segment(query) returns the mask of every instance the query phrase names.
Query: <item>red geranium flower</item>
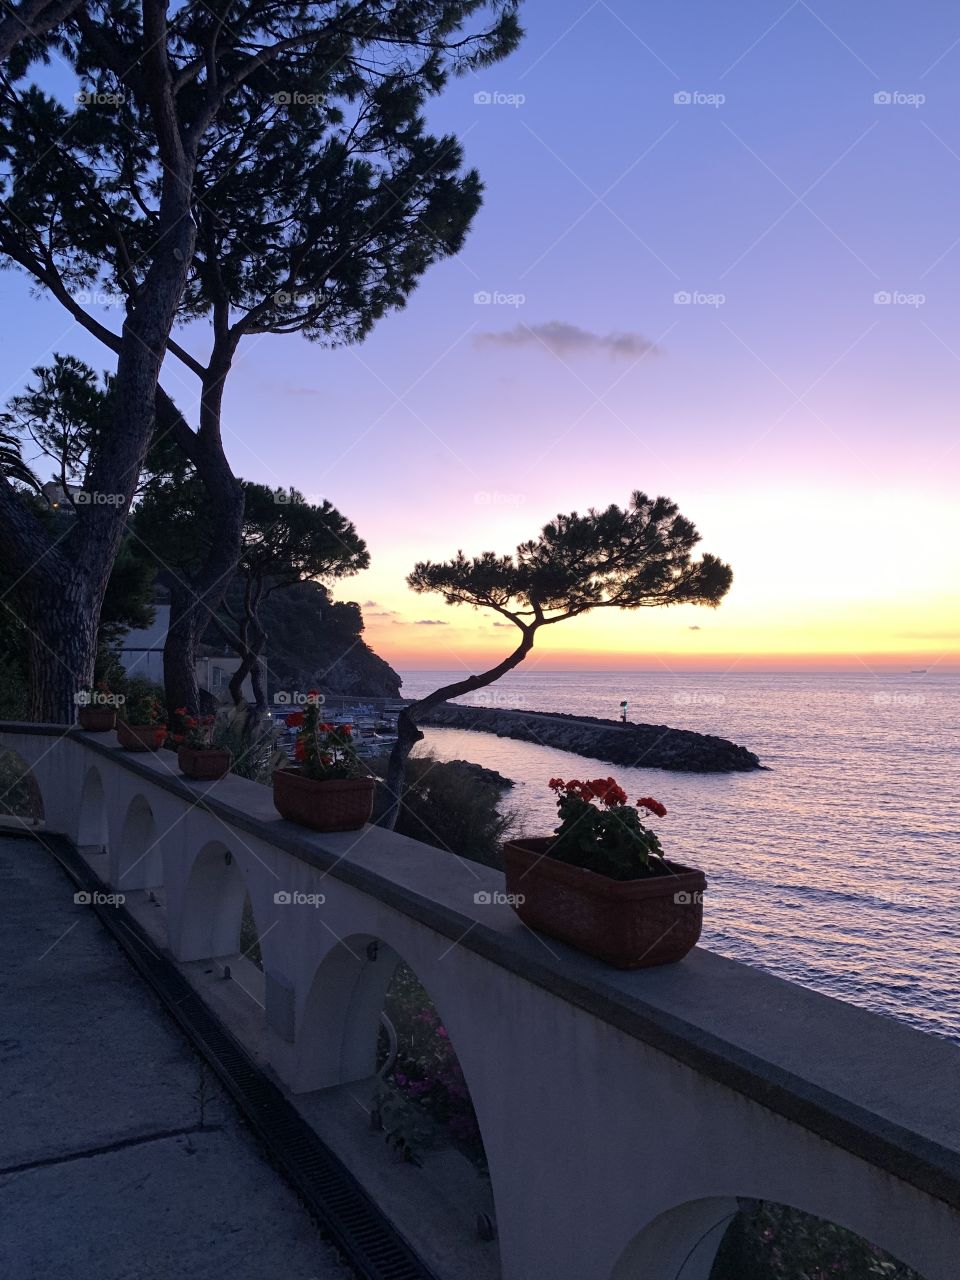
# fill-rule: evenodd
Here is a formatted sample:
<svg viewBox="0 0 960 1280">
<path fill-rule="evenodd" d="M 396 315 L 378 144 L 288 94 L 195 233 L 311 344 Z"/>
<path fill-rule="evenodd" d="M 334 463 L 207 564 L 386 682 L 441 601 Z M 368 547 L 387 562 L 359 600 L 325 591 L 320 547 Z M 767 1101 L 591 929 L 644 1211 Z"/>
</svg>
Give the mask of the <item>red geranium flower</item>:
<svg viewBox="0 0 960 1280">
<path fill-rule="evenodd" d="M 288 715 L 286 722 L 289 728 L 290 727 L 298 728 L 304 724 L 305 717 L 303 712 L 297 711 Z"/>
<path fill-rule="evenodd" d="M 667 811 L 664 805 L 651 797 L 642 797 L 637 800 L 637 806 L 646 808 L 657 816 L 662 817 L 666 815 Z"/>
</svg>

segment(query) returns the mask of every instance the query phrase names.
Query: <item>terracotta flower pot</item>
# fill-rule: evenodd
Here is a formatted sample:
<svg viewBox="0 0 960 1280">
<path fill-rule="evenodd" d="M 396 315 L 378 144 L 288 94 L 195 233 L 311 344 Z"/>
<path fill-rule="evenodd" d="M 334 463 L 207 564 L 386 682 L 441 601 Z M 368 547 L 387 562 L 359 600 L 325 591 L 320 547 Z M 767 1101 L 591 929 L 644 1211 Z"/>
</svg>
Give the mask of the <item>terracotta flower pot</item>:
<svg viewBox="0 0 960 1280">
<path fill-rule="evenodd" d="M 88 732 L 106 732 L 114 729 L 116 724 L 116 712 L 114 708 L 106 706 L 83 706 L 78 709 L 78 721 L 81 728 Z"/>
<path fill-rule="evenodd" d="M 229 750 L 214 748 L 200 748 L 180 745 L 177 752 L 179 768 L 184 775 L 197 780 L 215 780 L 224 776 L 230 771 L 231 757 Z"/>
<path fill-rule="evenodd" d="M 677 962 L 696 945 L 702 929 L 702 895 L 707 882 L 703 871 L 669 862 L 663 874 L 630 881 L 619 881 L 550 857 L 547 852 L 553 843 L 553 837 L 515 841 L 504 845 L 506 884 L 516 913 L 529 927 L 564 942 L 621 969 L 633 969 Z"/>
<path fill-rule="evenodd" d="M 154 725 L 131 725 L 122 720 L 118 720 L 116 726 L 119 745 L 126 751 L 147 751 L 160 749 L 163 745 L 166 738 L 167 728 L 166 724 Z"/>
<path fill-rule="evenodd" d="M 273 773 L 273 797 L 275 806 L 284 818 L 318 831 L 328 832 L 358 830 L 368 821 L 372 812 L 375 784 L 373 777 L 320 781 L 305 777 L 296 769 L 279 769 Z"/>
</svg>

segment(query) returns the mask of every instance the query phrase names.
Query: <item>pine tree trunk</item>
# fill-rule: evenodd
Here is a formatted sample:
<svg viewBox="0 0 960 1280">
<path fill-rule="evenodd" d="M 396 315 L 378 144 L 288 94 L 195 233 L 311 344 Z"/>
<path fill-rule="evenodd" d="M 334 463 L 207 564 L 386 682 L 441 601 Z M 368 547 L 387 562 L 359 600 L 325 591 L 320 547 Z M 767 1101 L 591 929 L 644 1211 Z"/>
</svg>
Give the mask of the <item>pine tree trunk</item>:
<svg viewBox="0 0 960 1280">
<path fill-rule="evenodd" d="M 264 686 L 264 669 L 263 664 L 258 656 L 250 673 L 255 705 L 257 711 L 261 716 L 266 712 L 267 708 L 266 692 Z"/>
<path fill-rule="evenodd" d="M 198 649 L 208 620 L 205 610 L 202 615 L 195 602 L 197 596 L 188 586 L 179 584 L 171 588 L 169 625 L 163 649 L 164 690 L 168 714 L 172 715 L 183 706 L 193 715 L 199 714 L 199 688 L 197 674 Z"/>
<path fill-rule="evenodd" d="M 69 580 L 55 579 L 53 583 L 35 578 L 20 597 L 24 602 L 23 620 L 26 628 L 28 669 L 30 686 L 30 718 L 38 722 L 69 725 L 76 720 L 78 690 L 91 686 L 97 649 L 97 610 L 90 599 L 82 578 L 78 575 Z"/>
<path fill-rule="evenodd" d="M 391 752 L 385 783 L 389 798 L 388 805 L 377 820 L 377 824 L 390 830 L 394 829 L 403 802 L 407 760 L 413 748 L 424 736 L 417 724 L 418 717 L 443 702 L 487 686 L 520 664 L 533 647 L 535 634 L 539 623 L 520 627 L 523 637 L 519 646 L 506 659 L 487 671 L 444 686 L 405 708 L 398 714 L 398 739 Z"/>
<path fill-rule="evenodd" d="M 196 579 L 189 584 L 177 579 L 171 588 L 170 624 L 164 647 L 164 685 L 168 708 L 171 712 L 184 705 L 195 715 L 199 710 L 199 691 L 196 672 L 200 645 L 209 625 L 215 618 L 226 589 L 235 573 L 241 549 L 243 510 L 243 494 L 239 484 L 227 470 L 228 484 L 217 505 L 212 549 Z M 201 475 L 206 486 L 208 476 Z"/>
</svg>

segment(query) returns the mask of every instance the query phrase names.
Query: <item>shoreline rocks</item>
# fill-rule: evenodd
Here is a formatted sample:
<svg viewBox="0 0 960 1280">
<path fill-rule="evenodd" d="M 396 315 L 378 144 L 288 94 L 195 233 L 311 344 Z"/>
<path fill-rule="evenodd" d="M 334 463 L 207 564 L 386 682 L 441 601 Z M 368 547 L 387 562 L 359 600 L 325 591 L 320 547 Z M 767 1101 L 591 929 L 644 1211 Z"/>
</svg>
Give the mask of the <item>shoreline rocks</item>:
<svg viewBox="0 0 960 1280">
<path fill-rule="evenodd" d="M 755 754 L 742 746 L 720 737 L 666 726 L 628 723 L 585 716 L 470 706 L 446 702 L 424 715 L 419 722 L 422 726 L 447 727 L 473 730 L 561 749 L 616 765 L 690 772 L 738 772 L 764 768 Z"/>
</svg>

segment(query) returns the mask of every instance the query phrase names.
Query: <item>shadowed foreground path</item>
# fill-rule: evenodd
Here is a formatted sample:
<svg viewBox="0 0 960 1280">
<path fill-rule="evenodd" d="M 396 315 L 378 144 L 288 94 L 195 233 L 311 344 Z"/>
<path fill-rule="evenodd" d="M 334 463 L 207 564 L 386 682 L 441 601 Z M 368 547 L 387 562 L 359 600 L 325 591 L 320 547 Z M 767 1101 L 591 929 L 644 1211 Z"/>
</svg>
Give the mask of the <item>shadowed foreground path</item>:
<svg viewBox="0 0 960 1280">
<path fill-rule="evenodd" d="M 0 1276 L 7 1280 L 172 1280 L 194 1275 L 209 1280 L 348 1280 L 352 1273 L 342 1268 L 278 1173 L 265 1161 L 220 1088 L 88 909 L 73 902 L 74 888 L 40 846 L 27 839 L 0 838 Z"/>
</svg>

